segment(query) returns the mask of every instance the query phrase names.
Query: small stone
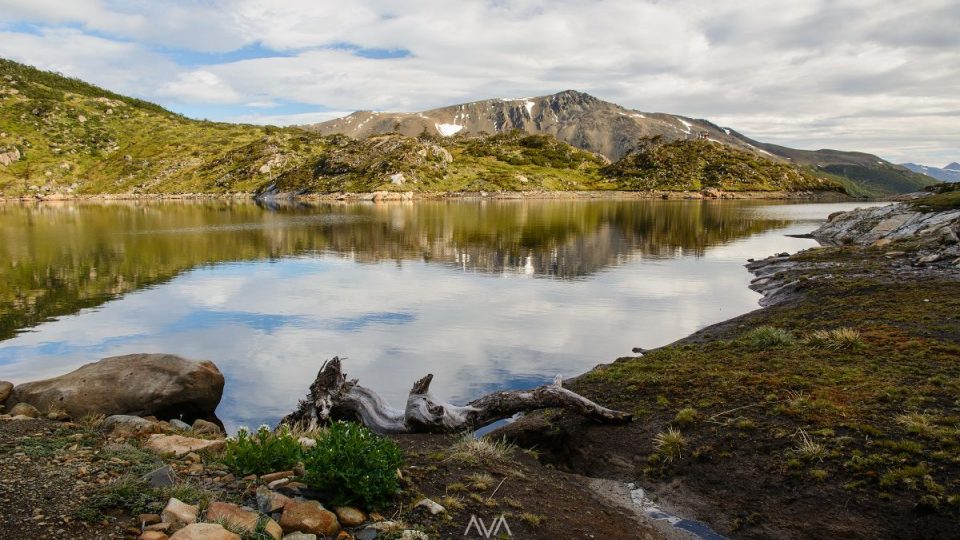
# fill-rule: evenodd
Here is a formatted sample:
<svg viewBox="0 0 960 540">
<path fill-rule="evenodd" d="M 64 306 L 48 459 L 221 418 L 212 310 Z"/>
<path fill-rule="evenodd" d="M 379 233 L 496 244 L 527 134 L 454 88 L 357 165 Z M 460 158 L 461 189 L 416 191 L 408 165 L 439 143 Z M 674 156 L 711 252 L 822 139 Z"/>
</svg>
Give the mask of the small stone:
<svg viewBox="0 0 960 540">
<path fill-rule="evenodd" d="M 10 409 L 9 414 L 14 417 L 21 416 L 26 416 L 30 418 L 36 418 L 40 416 L 40 412 L 30 404 L 21 402 L 16 404 Z"/>
<path fill-rule="evenodd" d="M 436 515 L 445 512 L 446 510 L 443 506 L 428 498 L 425 498 L 416 503 L 414 507 L 417 508 L 421 507 L 427 509 L 431 515 Z"/>
<path fill-rule="evenodd" d="M 101 423 L 100 428 L 103 431 L 109 433 L 111 437 L 134 437 L 147 434 L 156 433 L 161 430 L 157 424 L 141 417 L 129 415 L 113 415 L 108 417 Z"/>
<path fill-rule="evenodd" d="M 203 434 L 218 435 L 222 434 L 222 429 L 217 424 L 202 419 L 198 419 L 193 423 L 192 430 L 198 434 Z"/>
<path fill-rule="evenodd" d="M 242 529 L 252 534 L 256 529 L 259 516 L 257 513 L 245 510 L 234 504 L 222 502 L 213 502 L 209 504 L 206 515 L 206 521 L 223 523 L 234 530 Z"/>
<path fill-rule="evenodd" d="M 161 522 L 161 516 L 157 514 L 140 514 L 137 519 L 141 526 L 143 527 Z"/>
<path fill-rule="evenodd" d="M 171 523 L 166 523 L 160 522 L 162 523 L 156 523 L 142 528 L 146 531 L 159 531 L 164 533 L 168 532 L 171 527 Z"/>
<path fill-rule="evenodd" d="M 265 487 L 261 486 L 256 489 L 256 497 L 258 508 L 262 513 L 269 514 L 281 510 L 290 499 L 282 494 L 276 493 Z"/>
<path fill-rule="evenodd" d="M 424 532 L 416 530 L 409 529 L 403 531 L 401 535 L 400 540 L 429 540 L 429 537 Z"/>
<path fill-rule="evenodd" d="M 7 416 L 9 419 L 14 420 L 20 421 L 27 420 L 33 420 L 36 418 L 22 414 L 18 414 L 11 417 L 8 415 L 4 415 Z"/>
<path fill-rule="evenodd" d="M 334 509 L 339 521 L 343 526 L 350 527 L 355 527 L 364 523 L 367 519 L 365 514 L 357 508 L 346 506 L 341 507 L 336 507 Z"/>
<path fill-rule="evenodd" d="M 47 417 L 48 419 L 56 421 L 60 421 L 62 422 L 72 420 L 69 414 L 62 410 L 56 410 L 48 412 Z"/>
<path fill-rule="evenodd" d="M 12 393 L 14 386 L 12 383 L 5 381 L 0 381 L 0 405 L 6 402 L 6 401 Z"/>
<path fill-rule="evenodd" d="M 195 523 L 187 526 L 180 530 L 170 537 L 170 540 L 241 540 L 240 536 L 225 529 L 222 525 L 213 523 Z"/>
<path fill-rule="evenodd" d="M 168 423 L 174 428 L 181 431 L 189 431 L 191 428 L 191 426 L 185 422 L 179 419 L 171 419 Z"/>
<path fill-rule="evenodd" d="M 265 484 L 269 484 L 275 480 L 284 479 L 290 478 L 294 476 L 294 472 L 291 470 L 287 471 L 283 471 L 265 474 L 260 476 L 260 481 Z"/>
<path fill-rule="evenodd" d="M 389 532 L 401 530 L 405 528 L 403 524 L 393 521 L 388 521 L 384 520 L 386 521 L 381 521 L 374 524 L 371 526 L 376 530 L 382 532 Z"/>
<path fill-rule="evenodd" d="M 167 534 L 161 531 L 149 530 L 144 532 L 138 536 L 138 540 L 166 540 L 170 537 Z"/>
<path fill-rule="evenodd" d="M 284 506 L 283 513 L 279 523 L 284 532 L 302 532 L 324 536 L 334 536 L 340 531 L 340 525 L 335 514 L 327 510 L 316 501 L 291 501 Z"/>
<path fill-rule="evenodd" d="M 172 529 L 176 530 L 186 525 L 196 523 L 199 509 L 195 506 L 187 504 L 175 498 L 171 498 L 161 514 L 163 522 L 170 523 Z"/>
<path fill-rule="evenodd" d="M 267 487 L 272 490 L 277 489 L 291 483 L 290 478 L 281 478 L 268 483 Z"/>
<path fill-rule="evenodd" d="M 153 434 L 146 442 L 144 446 L 147 449 L 162 455 L 172 455 L 177 458 L 179 458 L 191 452 L 202 451 L 215 451 L 220 450 L 225 447 L 225 441 L 221 440 L 212 440 L 192 438 L 179 435 L 171 435 Z"/>
<path fill-rule="evenodd" d="M 283 540 L 317 540 L 317 535 L 299 532 L 294 532 L 283 536 Z"/>
<path fill-rule="evenodd" d="M 198 463 L 202 462 L 202 458 L 198 454 L 194 452 L 190 452 L 185 456 L 185 460 L 188 462 L 193 463 Z"/>
<path fill-rule="evenodd" d="M 336 540 L 354 540 L 354 537 L 350 534 L 348 532 L 341 530 L 339 534 L 338 535 Z"/>
<path fill-rule="evenodd" d="M 154 488 L 168 487 L 174 485 L 177 480 L 176 474 L 170 466 L 164 466 L 153 471 L 143 476 L 141 479 L 147 481 L 150 486 Z"/>
<path fill-rule="evenodd" d="M 276 540 L 280 540 L 283 536 L 283 531 L 279 524 L 274 520 L 272 518 L 268 518 L 264 524 L 263 531 Z"/>
<path fill-rule="evenodd" d="M 370 519 L 374 521 L 375 522 L 380 522 L 385 520 L 385 519 L 382 515 L 377 512 L 371 512 L 369 515 Z"/>
</svg>

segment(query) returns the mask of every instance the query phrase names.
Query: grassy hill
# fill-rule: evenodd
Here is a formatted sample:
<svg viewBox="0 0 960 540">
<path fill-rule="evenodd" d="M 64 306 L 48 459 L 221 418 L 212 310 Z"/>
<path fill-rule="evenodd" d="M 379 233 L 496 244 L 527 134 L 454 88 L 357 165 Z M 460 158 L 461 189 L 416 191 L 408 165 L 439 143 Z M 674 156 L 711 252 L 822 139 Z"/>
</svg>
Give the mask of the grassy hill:
<svg viewBox="0 0 960 540">
<path fill-rule="evenodd" d="M 677 141 L 661 145 L 651 142 L 611 166 L 604 157 L 572 146 L 549 135 L 514 132 L 438 138 L 424 132 L 418 138 L 391 133 L 359 139 L 313 133 L 299 129 L 195 121 L 141 100 L 122 96 L 75 79 L 0 59 L 0 196 L 62 196 L 99 194 L 266 193 L 366 192 L 378 190 L 411 191 L 588 190 L 696 190 L 710 186 L 730 191 L 836 190 L 838 186 L 795 166 L 708 141 Z"/>
</svg>

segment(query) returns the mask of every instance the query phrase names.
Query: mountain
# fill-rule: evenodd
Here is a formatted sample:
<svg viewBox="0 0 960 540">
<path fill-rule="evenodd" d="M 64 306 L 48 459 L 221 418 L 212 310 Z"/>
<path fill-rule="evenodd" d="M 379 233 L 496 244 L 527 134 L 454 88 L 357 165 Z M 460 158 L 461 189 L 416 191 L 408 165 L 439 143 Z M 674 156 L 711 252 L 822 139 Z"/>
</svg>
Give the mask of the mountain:
<svg viewBox="0 0 960 540">
<path fill-rule="evenodd" d="M 935 179 L 946 182 L 960 182 L 960 163 L 953 162 L 942 168 L 939 168 L 911 163 L 903 163 L 901 165 L 917 173 L 923 174 Z"/>
<path fill-rule="evenodd" d="M 865 195 L 879 195 L 917 191 L 933 182 L 923 176 L 870 154 L 832 150 L 799 150 L 755 141 L 731 129 L 720 127 L 706 120 L 661 113 L 654 113 L 631 110 L 578 91 L 568 90 L 553 95 L 512 99 L 491 99 L 411 113 L 395 113 L 360 111 L 342 118 L 302 127 L 321 134 L 343 134 L 356 138 L 393 132 L 411 136 L 427 134 L 449 137 L 464 134 L 498 133 L 514 130 L 532 134 L 548 134 L 579 148 L 598 153 L 613 161 L 623 158 L 641 139 L 659 136 L 665 141 L 706 139 L 775 160 L 785 160 L 832 175 L 854 192 Z"/>
</svg>

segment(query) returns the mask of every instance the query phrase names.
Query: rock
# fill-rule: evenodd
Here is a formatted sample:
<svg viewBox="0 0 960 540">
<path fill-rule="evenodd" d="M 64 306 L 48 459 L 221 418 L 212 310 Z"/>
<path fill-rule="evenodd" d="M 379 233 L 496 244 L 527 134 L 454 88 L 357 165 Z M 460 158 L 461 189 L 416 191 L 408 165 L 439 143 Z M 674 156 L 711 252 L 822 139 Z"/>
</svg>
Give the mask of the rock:
<svg viewBox="0 0 960 540">
<path fill-rule="evenodd" d="M 397 185 L 401 185 L 405 183 L 405 177 L 403 173 L 396 173 L 391 175 L 390 176 L 390 180 L 392 184 Z"/>
<path fill-rule="evenodd" d="M 17 403 L 10 409 L 9 414 L 14 417 L 21 416 L 26 416 L 30 418 L 38 418 L 40 414 L 39 410 L 35 407 L 27 403 Z"/>
<path fill-rule="evenodd" d="M 378 532 L 374 527 L 369 526 L 359 531 L 355 534 L 355 540 L 374 540 L 377 538 Z"/>
<path fill-rule="evenodd" d="M 138 536 L 138 540 L 166 540 L 169 538 L 168 535 L 161 531 L 148 530 L 144 532 Z"/>
<path fill-rule="evenodd" d="M 938 261 L 942 259 L 943 255 L 940 253 L 936 253 L 929 255 L 918 258 L 914 263 L 920 265 L 925 264 L 930 264 Z"/>
<path fill-rule="evenodd" d="M 143 527 L 159 523 L 162 521 L 160 515 L 156 514 L 140 514 L 137 521 L 139 522 L 141 527 Z"/>
<path fill-rule="evenodd" d="M 11 150 L 6 152 L 0 153 L 0 165 L 7 166 L 17 161 L 21 158 L 21 154 L 17 148 Z"/>
<path fill-rule="evenodd" d="M 335 507 L 335 512 L 341 525 L 348 527 L 355 527 L 364 523 L 367 519 L 366 515 L 361 511 L 353 507 L 345 506 L 343 507 Z"/>
<path fill-rule="evenodd" d="M 340 526 L 335 514 L 327 510 L 316 501 L 291 501 L 284 506 L 280 521 L 280 525 L 284 532 L 301 532 L 313 534 L 320 536 L 334 536 L 339 532 Z"/>
<path fill-rule="evenodd" d="M 169 419 L 169 424 L 174 428 L 181 431 L 188 431 L 192 429 L 191 425 L 186 423 L 179 419 Z"/>
<path fill-rule="evenodd" d="M 281 479 L 285 479 L 290 478 L 294 476 L 294 471 L 290 470 L 286 471 L 282 471 L 265 474 L 259 477 L 261 483 L 268 484 L 274 481 Z"/>
<path fill-rule="evenodd" d="M 167 533 L 171 527 L 171 523 L 166 523 L 160 522 L 162 523 L 157 523 L 143 527 L 144 531 L 158 531 L 162 532 Z"/>
<path fill-rule="evenodd" d="M 169 538 L 172 540 L 241 540 L 240 536 L 225 529 L 222 525 L 213 523 L 195 523 L 182 528 Z"/>
<path fill-rule="evenodd" d="M 290 483 L 290 478 L 281 478 L 268 483 L 267 487 L 272 490 L 278 489 Z"/>
<path fill-rule="evenodd" d="M 281 510 L 291 499 L 281 494 L 272 491 L 262 486 L 257 488 L 256 493 L 256 497 L 258 508 L 262 513 L 269 514 Z"/>
<path fill-rule="evenodd" d="M 101 423 L 100 428 L 103 432 L 107 432 L 113 437 L 133 437 L 148 434 L 159 433 L 161 429 L 158 424 L 137 416 L 125 415 L 113 415 L 108 417 Z"/>
<path fill-rule="evenodd" d="M 5 381 L 0 381 L 0 405 L 3 405 L 12 393 L 14 386 L 12 383 Z"/>
<path fill-rule="evenodd" d="M 144 445 L 145 448 L 161 455 L 170 455 L 179 458 L 191 452 L 202 451 L 218 451 L 225 447 L 225 440 L 212 440 L 192 438 L 179 435 L 174 435 L 154 434 L 148 439 Z"/>
<path fill-rule="evenodd" d="M 401 523 L 393 521 L 381 521 L 373 524 L 371 527 L 380 532 L 387 532 L 398 531 L 403 529 L 406 527 Z"/>
<path fill-rule="evenodd" d="M 315 447 L 317 443 L 316 439 L 308 437 L 300 437 L 298 440 L 299 444 L 304 448 L 311 448 Z"/>
<path fill-rule="evenodd" d="M 427 509 L 431 515 L 436 515 L 445 512 L 446 510 L 443 506 L 428 498 L 424 498 L 414 505 L 414 508 L 419 508 L 421 507 Z"/>
<path fill-rule="evenodd" d="M 6 415 L 9 419 L 14 420 L 20 421 L 27 420 L 33 420 L 36 418 L 29 416 L 20 414 L 18 415 L 14 415 L 11 417 L 10 415 Z"/>
<path fill-rule="evenodd" d="M 298 532 L 293 532 L 295 533 L 288 534 L 283 537 L 283 540 L 317 540 L 317 535 Z"/>
<path fill-rule="evenodd" d="M 200 434 L 221 435 L 223 432 L 220 426 L 212 422 L 201 419 L 197 419 L 192 426 L 192 430 L 196 433 Z"/>
<path fill-rule="evenodd" d="M 429 540 L 429 537 L 424 532 L 416 530 L 409 529 L 403 531 L 400 537 L 400 540 Z"/>
<path fill-rule="evenodd" d="M 206 514 L 206 521 L 211 522 L 218 522 L 224 524 L 232 530 L 242 530 L 252 533 L 256 530 L 259 517 L 257 513 L 245 510 L 234 504 L 222 502 L 211 502 L 208 507 Z"/>
<path fill-rule="evenodd" d="M 281 527 L 276 521 L 269 517 L 264 524 L 263 529 L 264 532 L 276 540 L 280 540 L 283 536 L 283 532 Z"/>
<path fill-rule="evenodd" d="M 702 195 L 707 198 L 722 198 L 722 193 L 719 189 L 710 187 L 704 189 L 700 191 Z"/>
<path fill-rule="evenodd" d="M 171 523 L 171 529 L 175 530 L 190 524 L 196 523 L 198 515 L 198 507 L 187 504 L 175 498 L 171 498 L 164 509 L 161 513 L 161 517 L 164 523 Z"/>
<path fill-rule="evenodd" d="M 223 376 L 214 364 L 208 361 L 196 361 L 165 354 L 134 354 L 108 358 L 85 365 L 70 373 L 55 378 L 21 384 L 15 387 L 11 399 L 15 403 L 25 402 L 43 410 L 62 409 L 74 418 L 100 414 L 111 415 L 122 414 L 140 416 L 155 415 L 166 418 L 184 416 L 192 419 L 200 417 L 214 418 L 214 412 L 221 399 L 224 383 Z"/>
<path fill-rule="evenodd" d="M 141 479 L 147 482 L 151 487 L 155 488 L 168 487 L 174 485 L 177 480 L 176 474 L 170 466 L 164 466 L 153 471 L 143 476 Z"/>
<path fill-rule="evenodd" d="M 46 417 L 51 420 L 64 422 L 71 420 L 70 416 L 65 411 L 59 410 L 49 411 Z"/>
</svg>

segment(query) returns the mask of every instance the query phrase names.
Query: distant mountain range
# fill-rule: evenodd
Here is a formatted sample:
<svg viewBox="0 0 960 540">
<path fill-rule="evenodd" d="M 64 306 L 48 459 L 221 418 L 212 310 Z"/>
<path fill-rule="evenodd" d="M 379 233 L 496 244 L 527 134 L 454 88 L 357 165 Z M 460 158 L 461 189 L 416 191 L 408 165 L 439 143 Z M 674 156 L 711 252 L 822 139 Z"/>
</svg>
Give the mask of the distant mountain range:
<svg viewBox="0 0 960 540">
<path fill-rule="evenodd" d="M 462 134 L 495 133 L 516 130 L 532 134 L 549 134 L 576 147 L 600 154 L 615 162 L 635 147 L 640 138 L 660 136 L 664 141 L 706 139 L 772 159 L 788 161 L 796 165 L 809 167 L 839 178 L 853 192 L 868 195 L 879 195 L 917 191 L 932 183 L 929 178 L 870 154 L 823 149 L 814 151 L 800 150 L 760 142 L 747 137 L 730 128 L 721 127 L 707 120 L 662 113 L 645 112 L 629 109 L 572 89 L 552 95 L 511 99 L 499 98 L 454 105 L 420 112 L 400 113 L 359 111 L 342 118 L 302 127 L 323 134 L 343 134 L 356 138 L 393 132 L 411 136 L 427 134 L 449 137 Z"/>
<path fill-rule="evenodd" d="M 921 165 L 913 163 L 902 163 L 901 165 L 915 172 L 920 173 L 944 182 L 960 182 L 960 162 L 953 162 L 942 168 Z"/>
</svg>

